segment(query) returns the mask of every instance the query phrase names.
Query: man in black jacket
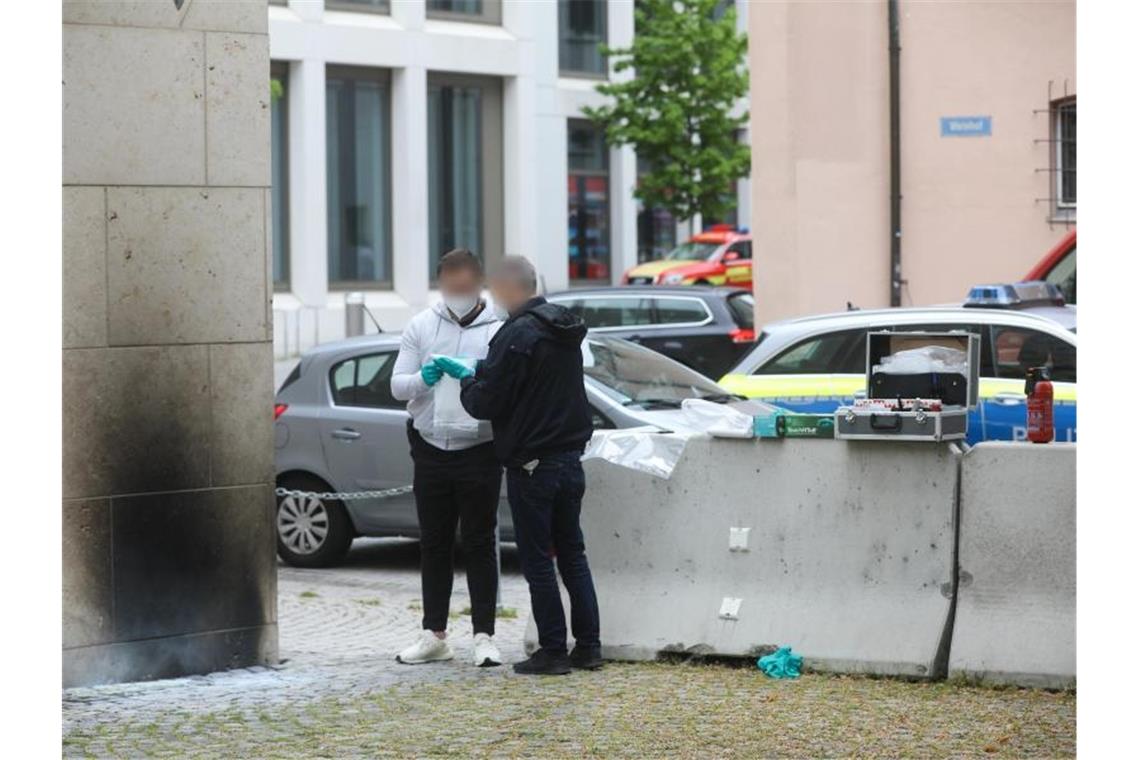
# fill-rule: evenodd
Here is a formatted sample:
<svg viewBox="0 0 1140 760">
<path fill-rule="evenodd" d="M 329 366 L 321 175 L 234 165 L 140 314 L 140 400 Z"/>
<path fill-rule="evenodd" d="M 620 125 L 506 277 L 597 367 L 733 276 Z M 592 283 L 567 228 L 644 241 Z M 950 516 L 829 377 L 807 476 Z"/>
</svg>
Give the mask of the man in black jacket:
<svg viewBox="0 0 1140 760">
<path fill-rule="evenodd" d="M 573 667 L 593 670 L 601 667 L 598 604 L 578 519 L 586 482 L 579 457 L 592 433 L 592 417 L 584 389 L 581 343 L 587 331 L 583 321 L 567 310 L 536 296 L 536 271 L 524 257 L 505 257 L 489 282 L 497 308 L 507 312 L 505 323 L 490 342 L 487 357 L 473 371 L 458 362 L 437 360 L 442 370 L 462 380 L 461 403 L 474 418 L 491 420 L 496 454 L 506 468 L 508 493 L 523 572 L 529 586 L 540 648 L 532 657 L 513 666 L 516 672 L 528 674 L 566 674 Z M 554 567 L 555 560 L 570 599 L 575 650 L 567 656 L 567 630 Z"/>
</svg>

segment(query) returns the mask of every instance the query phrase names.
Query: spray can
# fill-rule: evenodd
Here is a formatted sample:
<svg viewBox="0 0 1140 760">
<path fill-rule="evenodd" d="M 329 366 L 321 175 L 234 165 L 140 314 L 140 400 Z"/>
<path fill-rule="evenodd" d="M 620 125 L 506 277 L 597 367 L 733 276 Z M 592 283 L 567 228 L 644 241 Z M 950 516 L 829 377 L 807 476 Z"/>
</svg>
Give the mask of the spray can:
<svg viewBox="0 0 1140 760">
<path fill-rule="evenodd" d="M 1027 439 L 1034 443 L 1051 443 L 1055 435 L 1053 413 L 1053 388 L 1047 367 L 1036 367 L 1028 370 L 1025 389 L 1027 400 Z"/>
</svg>

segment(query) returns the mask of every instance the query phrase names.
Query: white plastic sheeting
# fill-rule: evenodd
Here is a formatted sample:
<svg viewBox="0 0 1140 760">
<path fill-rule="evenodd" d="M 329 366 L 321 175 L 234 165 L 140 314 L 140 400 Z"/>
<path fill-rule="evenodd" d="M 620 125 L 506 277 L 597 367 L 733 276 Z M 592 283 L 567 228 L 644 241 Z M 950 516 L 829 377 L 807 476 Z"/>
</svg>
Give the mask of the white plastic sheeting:
<svg viewBox="0 0 1140 760">
<path fill-rule="evenodd" d="M 753 438 L 753 417 L 730 406 L 700 399 L 694 398 L 682 401 L 682 412 L 687 422 L 695 429 L 705 432 L 714 437 L 743 438 Z"/>
<path fill-rule="evenodd" d="M 582 457 L 583 462 L 596 459 L 665 479 L 669 479 L 676 464 L 681 457 L 690 435 L 661 431 L 651 426 L 625 429 L 596 431 L 587 446 Z"/>
<path fill-rule="evenodd" d="M 948 373 L 958 373 L 969 377 L 968 359 L 965 351 L 948 347 L 932 345 L 918 348 L 902 350 L 883 358 L 880 364 L 875 365 L 872 371 L 894 375 L 905 374 Z"/>
</svg>

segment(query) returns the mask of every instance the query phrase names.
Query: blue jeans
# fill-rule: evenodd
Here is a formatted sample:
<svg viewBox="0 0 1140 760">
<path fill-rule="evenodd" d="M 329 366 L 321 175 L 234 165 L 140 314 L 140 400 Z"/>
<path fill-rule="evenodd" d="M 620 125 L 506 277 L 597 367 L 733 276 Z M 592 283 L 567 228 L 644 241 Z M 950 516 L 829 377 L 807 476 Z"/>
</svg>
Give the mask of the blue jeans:
<svg viewBox="0 0 1140 760">
<path fill-rule="evenodd" d="M 538 631 L 540 647 L 553 653 L 565 653 L 567 648 L 567 629 L 555 571 L 555 562 L 571 601 L 571 626 L 577 646 L 594 649 L 600 645 L 598 604 L 591 573 L 586 559 L 584 541 L 579 522 L 585 480 L 579 451 L 544 456 L 530 474 L 523 467 L 507 467 L 507 488 L 522 569 L 529 587 L 534 618 Z"/>
</svg>

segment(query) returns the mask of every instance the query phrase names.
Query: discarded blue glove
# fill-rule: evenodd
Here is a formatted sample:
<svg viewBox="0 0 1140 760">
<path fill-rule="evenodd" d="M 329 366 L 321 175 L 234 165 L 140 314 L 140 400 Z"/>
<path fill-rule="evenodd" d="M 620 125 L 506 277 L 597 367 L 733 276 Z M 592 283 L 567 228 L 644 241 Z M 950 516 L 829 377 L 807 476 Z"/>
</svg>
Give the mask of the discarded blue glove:
<svg viewBox="0 0 1140 760">
<path fill-rule="evenodd" d="M 790 647 L 781 647 L 774 653 L 760 657 L 757 661 L 757 666 L 769 677 L 781 679 L 797 678 L 801 675 L 802 656 L 795 654 Z"/>
<path fill-rule="evenodd" d="M 474 375 L 474 370 L 468 367 L 461 362 L 453 358 L 444 356 L 439 356 L 434 359 L 435 365 L 446 374 L 457 379 L 462 379 Z"/>
<path fill-rule="evenodd" d="M 420 374 L 426 385 L 430 387 L 438 383 L 442 376 L 443 372 L 434 362 L 423 366 Z"/>
</svg>

